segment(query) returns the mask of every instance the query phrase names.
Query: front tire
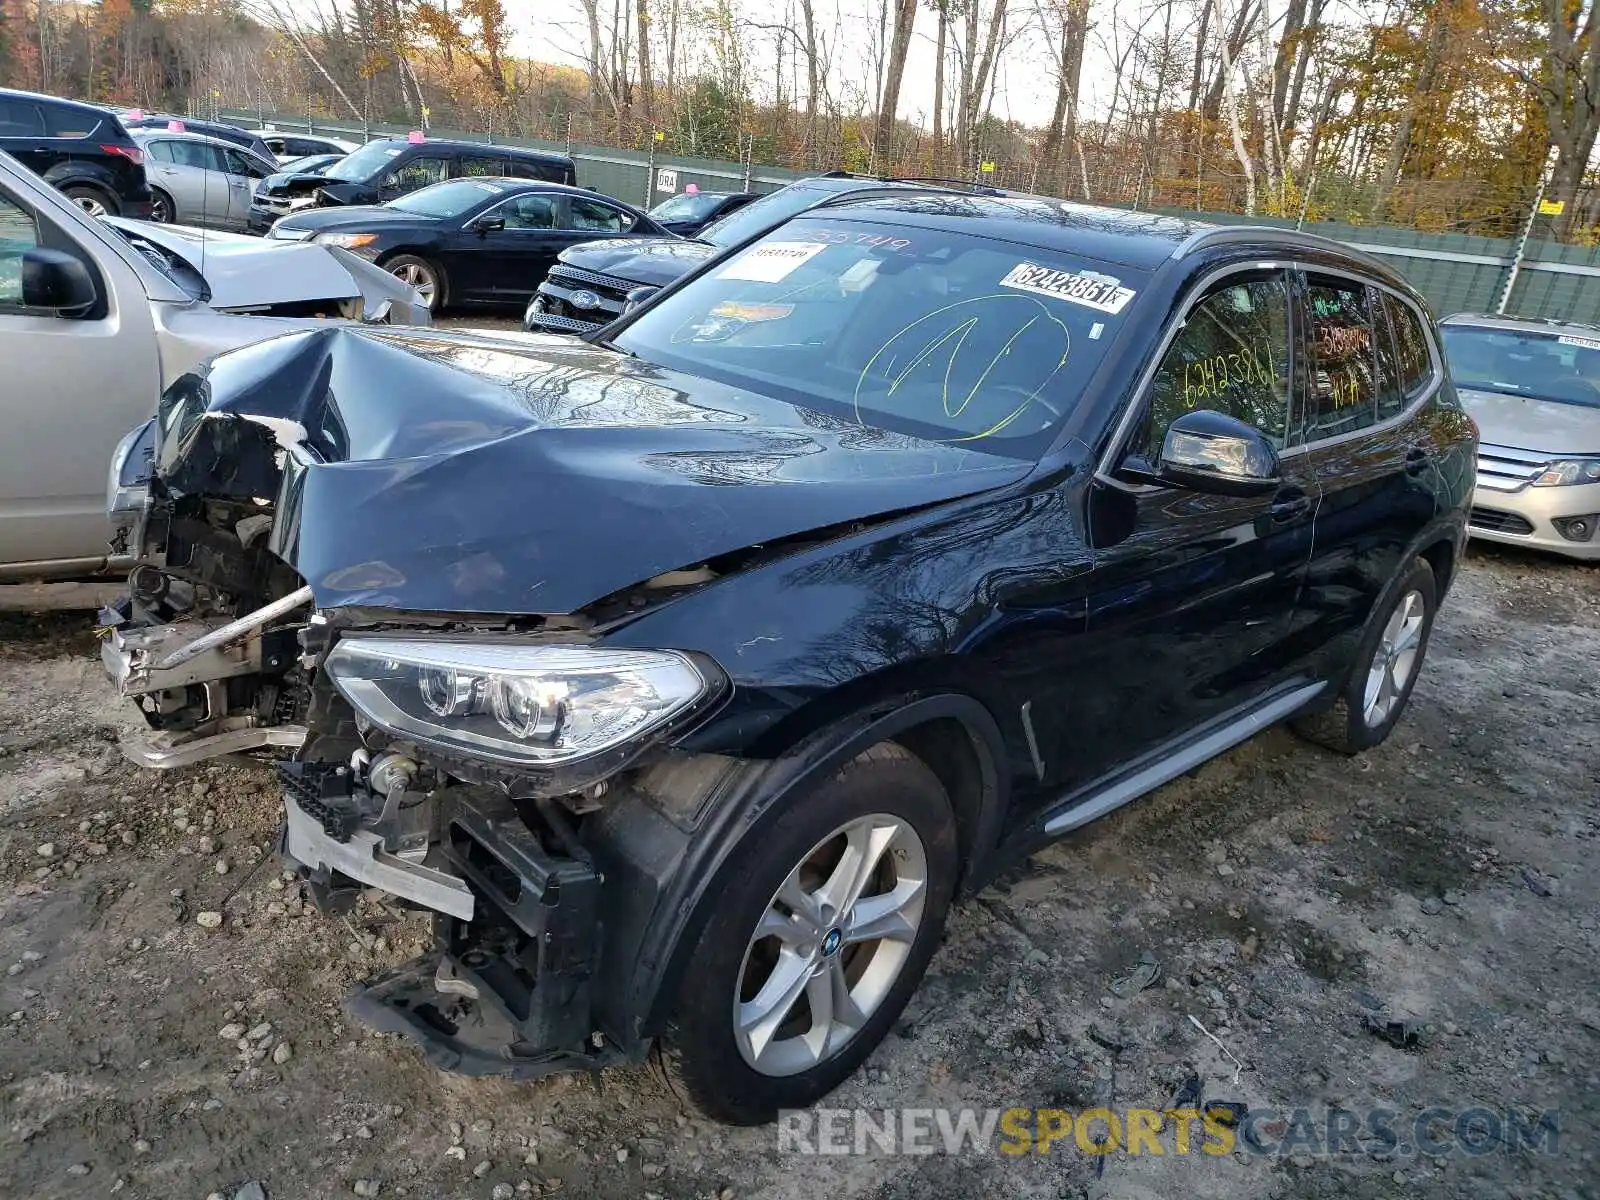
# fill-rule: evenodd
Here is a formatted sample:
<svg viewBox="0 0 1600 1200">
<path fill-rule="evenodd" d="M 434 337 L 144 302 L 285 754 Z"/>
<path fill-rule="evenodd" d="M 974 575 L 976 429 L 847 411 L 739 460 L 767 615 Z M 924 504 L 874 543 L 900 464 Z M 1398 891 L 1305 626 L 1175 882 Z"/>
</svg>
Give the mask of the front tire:
<svg viewBox="0 0 1600 1200">
<path fill-rule="evenodd" d="M 716 909 L 687 957 L 689 965 L 678 995 L 672 1041 L 681 1054 L 681 1073 L 696 1104 L 710 1116 L 735 1124 L 768 1123 L 783 1109 L 810 1106 L 840 1084 L 872 1053 L 909 1000 L 937 947 L 960 867 L 954 819 L 944 788 L 926 765 L 896 744 L 883 743 L 859 757 L 767 827 L 755 830 L 735 848 L 733 874 L 719 884 Z"/>
<path fill-rule="evenodd" d="M 1436 613 L 1438 588 L 1431 567 L 1424 559 L 1414 559 L 1398 586 L 1391 590 L 1382 614 L 1368 629 L 1359 646 L 1350 676 L 1334 704 L 1328 710 L 1292 721 L 1292 727 L 1305 738 L 1336 752 L 1353 755 L 1376 746 L 1388 738 L 1406 707 L 1423 664 Z"/>
<path fill-rule="evenodd" d="M 418 291 L 431 315 L 437 313 L 443 308 L 445 293 L 445 282 L 442 271 L 432 263 L 418 256 L 402 254 L 388 259 L 381 264 L 383 268 Z"/>
<path fill-rule="evenodd" d="M 153 188 L 150 215 L 149 219 L 154 223 L 176 223 L 176 213 L 175 206 L 170 196 L 163 191 Z"/>
</svg>

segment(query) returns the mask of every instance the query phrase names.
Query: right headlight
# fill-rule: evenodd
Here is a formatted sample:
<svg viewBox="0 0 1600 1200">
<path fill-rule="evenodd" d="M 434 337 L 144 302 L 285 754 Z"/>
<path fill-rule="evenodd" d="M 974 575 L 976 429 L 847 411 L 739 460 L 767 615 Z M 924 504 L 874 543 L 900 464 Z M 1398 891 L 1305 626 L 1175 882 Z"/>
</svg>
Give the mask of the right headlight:
<svg viewBox="0 0 1600 1200">
<path fill-rule="evenodd" d="M 1545 471 L 1533 481 L 1533 486 L 1557 486 L 1600 483 L 1600 458 L 1579 458 L 1553 461 L 1547 464 Z"/>
<path fill-rule="evenodd" d="M 714 695 L 722 682 L 689 657 L 675 652 L 587 647 L 353 637 L 340 640 L 323 665 L 338 689 L 368 721 L 398 736 L 454 754 L 527 769 L 557 767 L 613 751 L 628 752 Z"/>
</svg>

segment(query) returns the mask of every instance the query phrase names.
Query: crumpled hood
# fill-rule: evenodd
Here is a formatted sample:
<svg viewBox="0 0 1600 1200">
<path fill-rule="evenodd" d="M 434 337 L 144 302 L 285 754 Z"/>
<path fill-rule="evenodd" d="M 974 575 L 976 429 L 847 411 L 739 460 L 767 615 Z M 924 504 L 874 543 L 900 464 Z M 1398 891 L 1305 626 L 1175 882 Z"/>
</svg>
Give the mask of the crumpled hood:
<svg viewBox="0 0 1600 1200">
<path fill-rule="evenodd" d="M 311 585 L 318 607 L 372 605 L 415 611 L 563 614 L 662 573 L 791 535 L 968 495 L 1023 478 L 1033 464 L 859 425 L 855 421 L 668 370 L 559 336 L 376 331 L 332 326 L 276 338 L 231 352 L 174 385 L 163 399 L 158 471 L 174 491 L 222 496 L 280 496 L 273 545 Z M 278 449 L 297 441 L 319 461 L 306 466 Z"/>
<path fill-rule="evenodd" d="M 705 243 L 677 238 L 641 237 L 605 240 L 576 244 L 559 254 L 559 262 L 572 267 L 612 275 L 643 285 L 662 286 L 679 278 L 720 252 L 717 247 Z"/>
<path fill-rule="evenodd" d="M 384 318 L 395 324 L 429 324 L 428 311 L 413 288 L 346 250 L 323 245 L 264 239 L 188 227 L 106 217 L 105 221 L 131 237 L 143 239 L 188 262 L 205 281 L 210 291 L 209 307 L 220 310 L 259 309 L 281 304 L 362 299 L 364 319 Z"/>
<path fill-rule="evenodd" d="M 1481 442 L 1485 444 L 1571 456 L 1600 454 L 1600 408 L 1471 389 L 1461 389 L 1459 393 L 1463 406 L 1479 427 Z"/>
</svg>

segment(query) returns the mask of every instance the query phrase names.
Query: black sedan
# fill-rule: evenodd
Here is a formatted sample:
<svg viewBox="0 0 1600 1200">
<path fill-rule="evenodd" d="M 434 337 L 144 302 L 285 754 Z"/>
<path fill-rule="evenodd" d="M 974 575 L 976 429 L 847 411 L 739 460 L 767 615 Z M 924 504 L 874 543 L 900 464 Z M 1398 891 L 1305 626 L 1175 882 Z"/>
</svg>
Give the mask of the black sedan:
<svg viewBox="0 0 1600 1200">
<path fill-rule="evenodd" d="M 757 198 L 758 193 L 722 193 L 698 191 L 675 195 L 649 209 L 649 215 L 670 232 L 685 237 L 694 237 L 711 222 L 735 211 Z"/>
<path fill-rule="evenodd" d="M 424 188 L 383 205 L 309 209 L 278 220 L 268 236 L 279 240 L 313 241 L 345 248 L 374 262 L 416 287 L 434 312 L 448 305 L 526 305 L 559 253 L 573 244 L 632 234 L 664 235 L 666 231 L 642 210 L 584 189 L 536 181 L 486 177 L 457 179 Z"/>
</svg>

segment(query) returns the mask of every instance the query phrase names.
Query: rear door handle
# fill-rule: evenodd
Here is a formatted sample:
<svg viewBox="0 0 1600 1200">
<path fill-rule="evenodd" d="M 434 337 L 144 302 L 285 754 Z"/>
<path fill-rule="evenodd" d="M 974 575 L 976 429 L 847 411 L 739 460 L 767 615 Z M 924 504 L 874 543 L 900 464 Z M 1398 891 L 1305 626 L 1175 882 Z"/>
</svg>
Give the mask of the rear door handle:
<svg viewBox="0 0 1600 1200">
<path fill-rule="evenodd" d="M 1298 519 L 1306 514 L 1311 506 L 1310 497 L 1304 492 L 1297 488 L 1282 490 L 1277 494 L 1269 508 L 1273 521 L 1285 523 Z"/>
<path fill-rule="evenodd" d="M 1427 468 L 1430 460 L 1428 451 L 1424 448 L 1419 446 L 1412 446 L 1407 451 L 1405 457 L 1405 472 L 1410 475 L 1419 475 Z"/>
</svg>

